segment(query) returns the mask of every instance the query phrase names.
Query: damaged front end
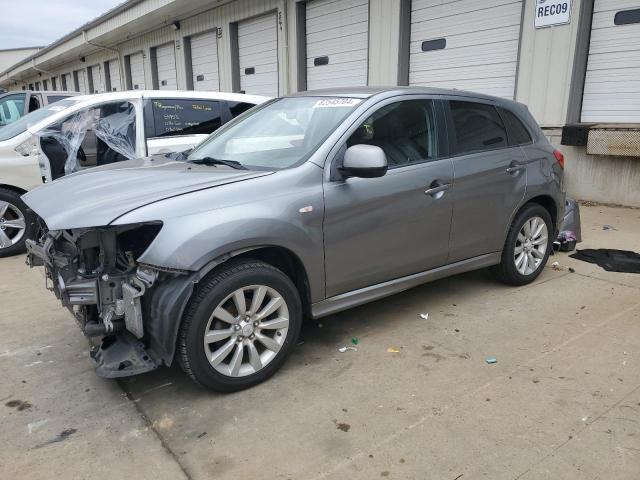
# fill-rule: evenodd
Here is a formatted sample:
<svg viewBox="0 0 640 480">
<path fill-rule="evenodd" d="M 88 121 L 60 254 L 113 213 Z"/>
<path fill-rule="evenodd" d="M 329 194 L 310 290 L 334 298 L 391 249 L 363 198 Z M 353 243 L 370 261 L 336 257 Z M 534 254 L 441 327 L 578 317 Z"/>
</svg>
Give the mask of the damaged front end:
<svg viewBox="0 0 640 480">
<path fill-rule="evenodd" d="M 175 336 L 184 304 L 193 289 L 188 272 L 168 271 L 137 263 L 136 259 L 144 252 L 162 228 L 162 224 L 158 222 L 133 225 L 48 231 L 44 225 L 38 240 L 27 240 L 27 264 L 33 267 L 44 266 L 46 286 L 73 314 L 85 335 L 91 339 L 92 346 L 91 355 L 96 363 L 96 370 L 99 375 L 110 378 L 134 375 L 152 370 L 163 363 L 170 364 L 173 356 Z M 182 303 L 168 302 L 174 300 Z"/>
</svg>

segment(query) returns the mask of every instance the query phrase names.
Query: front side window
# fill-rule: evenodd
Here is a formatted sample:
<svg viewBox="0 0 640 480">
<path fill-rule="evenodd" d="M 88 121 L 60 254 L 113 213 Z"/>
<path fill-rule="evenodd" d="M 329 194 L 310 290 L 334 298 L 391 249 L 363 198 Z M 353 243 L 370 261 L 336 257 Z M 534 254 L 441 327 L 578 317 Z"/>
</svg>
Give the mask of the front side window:
<svg viewBox="0 0 640 480">
<path fill-rule="evenodd" d="M 130 102 L 110 102 L 79 111 L 36 133 L 41 139 L 41 147 L 49 162 L 52 178 L 55 179 L 82 169 L 122 161 L 136 157 L 136 120 L 135 107 Z"/>
<path fill-rule="evenodd" d="M 0 127 L 16 121 L 23 115 L 25 99 L 25 94 L 16 94 L 14 95 L 10 95 L 0 99 Z"/>
<path fill-rule="evenodd" d="M 246 168 L 252 169 L 275 170 L 294 167 L 304 162 L 316 149 L 360 103 L 362 99 L 342 97 L 294 97 L 278 99 L 258 107 L 234 121 L 201 144 L 189 155 L 188 160 L 194 161 L 205 158 L 211 158 L 237 162 Z"/>
<path fill-rule="evenodd" d="M 455 130 L 456 146 L 456 154 L 462 154 L 486 151 L 507 146 L 507 136 L 505 127 L 495 107 L 487 104 L 464 101 L 450 101 L 450 108 Z"/>
<path fill-rule="evenodd" d="M 347 141 L 348 147 L 358 144 L 366 144 L 380 147 L 386 155 L 389 168 L 393 168 L 432 160 L 437 158 L 437 138 L 434 115 L 433 100 L 408 100 L 387 105 L 379 109 L 360 125 Z"/>
<path fill-rule="evenodd" d="M 219 128 L 222 124 L 221 109 L 218 101 L 191 99 L 152 99 L 148 107 L 152 110 L 151 122 L 147 122 L 146 128 L 147 138 L 152 138 L 183 135 L 210 134 Z"/>
<path fill-rule="evenodd" d="M 39 109 L 22 117 L 18 120 L 0 129 L 0 141 L 5 141 L 25 132 L 29 128 L 51 116 L 60 112 L 72 106 L 80 100 L 71 98 L 69 98 L 53 104 L 41 109 Z"/>
</svg>

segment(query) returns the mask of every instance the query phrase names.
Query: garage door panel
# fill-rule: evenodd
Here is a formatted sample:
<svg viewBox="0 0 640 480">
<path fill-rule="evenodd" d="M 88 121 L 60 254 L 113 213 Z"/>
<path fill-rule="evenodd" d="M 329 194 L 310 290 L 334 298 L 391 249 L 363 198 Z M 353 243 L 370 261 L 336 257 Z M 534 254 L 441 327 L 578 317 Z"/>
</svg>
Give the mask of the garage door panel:
<svg viewBox="0 0 640 480">
<path fill-rule="evenodd" d="M 175 47 L 173 43 L 156 47 L 156 63 L 158 86 L 159 90 L 172 90 L 177 89 L 177 78 L 175 54 Z"/>
<path fill-rule="evenodd" d="M 117 91 L 121 90 L 121 81 L 119 65 L 118 60 L 112 60 L 108 62 L 107 67 L 109 70 L 110 87 L 111 91 Z"/>
<path fill-rule="evenodd" d="M 138 53 L 130 55 L 130 63 L 131 83 L 132 89 L 146 89 L 146 81 L 144 69 L 143 57 L 142 53 Z"/>
<path fill-rule="evenodd" d="M 368 46 L 369 4 L 368 0 L 312 0 L 306 3 L 306 57 L 307 89 L 314 89 L 328 87 L 366 85 L 368 76 Z M 318 57 L 326 57 L 327 64 L 315 65 Z"/>
<path fill-rule="evenodd" d="M 276 96 L 278 95 L 278 59 L 277 26 L 275 14 L 268 14 L 264 16 L 243 21 L 238 23 L 238 37 L 240 80 L 241 89 L 248 93 Z M 254 74 L 246 74 L 246 69 L 253 68 Z"/>
<path fill-rule="evenodd" d="M 450 2 L 431 0 L 413 0 L 411 16 L 409 83 L 413 85 L 422 85 L 471 90 L 510 98 L 514 97 L 522 6 L 522 2 L 517 0 L 461 0 Z M 444 49 L 422 52 L 422 42 L 443 37 L 447 41 Z"/>
<path fill-rule="evenodd" d="M 218 55 L 217 32 L 216 30 L 195 35 L 190 39 L 191 53 L 192 81 L 194 90 L 200 90 L 219 91 L 219 74 Z"/>
<path fill-rule="evenodd" d="M 640 24 L 614 25 L 615 14 L 620 11 L 639 7 L 638 1 L 622 0 L 595 0 L 594 4 L 592 28 L 583 97 L 581 121 L 586 122 L 640 122 Z"/>
</svg>

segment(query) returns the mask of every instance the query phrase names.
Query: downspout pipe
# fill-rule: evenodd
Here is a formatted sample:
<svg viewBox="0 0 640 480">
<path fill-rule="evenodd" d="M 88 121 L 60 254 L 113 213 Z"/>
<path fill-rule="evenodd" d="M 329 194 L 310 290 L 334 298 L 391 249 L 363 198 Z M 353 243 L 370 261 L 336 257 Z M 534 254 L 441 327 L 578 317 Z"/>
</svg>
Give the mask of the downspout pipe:
<svg viewBox="0 0 640 480">
<path fill-rule="evenodd" d="M 104 46 L 106 45 L 100 45 L 92 42 L 88 39 L 86 30 L 83 30 L 83 39 L 86 44 L 99 48 L 106 50 L 111 51 L 117 54 L 118 61 L 120 72 L 119 78 L 120 80 L 120 87 L 121 91 L 126 90 L 124 74 L 124 66 L 123 59 L 121 51 L 115 48 Z"/>
</svg>

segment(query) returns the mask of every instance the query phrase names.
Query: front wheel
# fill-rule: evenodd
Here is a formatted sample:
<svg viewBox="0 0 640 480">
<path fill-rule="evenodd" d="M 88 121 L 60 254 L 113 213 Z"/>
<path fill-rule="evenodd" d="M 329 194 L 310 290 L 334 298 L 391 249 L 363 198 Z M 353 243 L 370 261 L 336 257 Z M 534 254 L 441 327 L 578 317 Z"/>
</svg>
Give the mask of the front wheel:
<svg viewBox="0 0 640 480">
<path fill-rule="evenodd" d="M 528 284 L 535 280 L 545 266 L 550 253 L 552 244 L 550 240 L 553 231 L 551 216 L 545 208 L 537 204 L 526 204 L 518 213 L 512 223 L 506 239 L 502 254 L 501 263 L 492 269 L 499 280 L 506 284 L 518 286 Z"/>
<path fill-rule="evenodd" d="M 277 371 L 295 346 L 300 331 L 302 319 L 302 308 L 298 291 L 289 278 L 281 271 L 266 263 L 250 261 L 232 262 L 201 284 L 192 299 L 183 319 L 178 338 L 178 359 L 184 371 L 197 383 L 217 391 L 230 392 L 248 388 L 265 380 Z"/>
<path fill-rule="evenodd" d="M 35 223 L 32 219 L 33 215 L 26 205 L 21 199 L 19 194 L 11 190 L 0 188 L 0 257 L 6 257 L 18 254 L 24 252 L 26 249 L 25 240 L 32 235 Z"/>
</svg>

